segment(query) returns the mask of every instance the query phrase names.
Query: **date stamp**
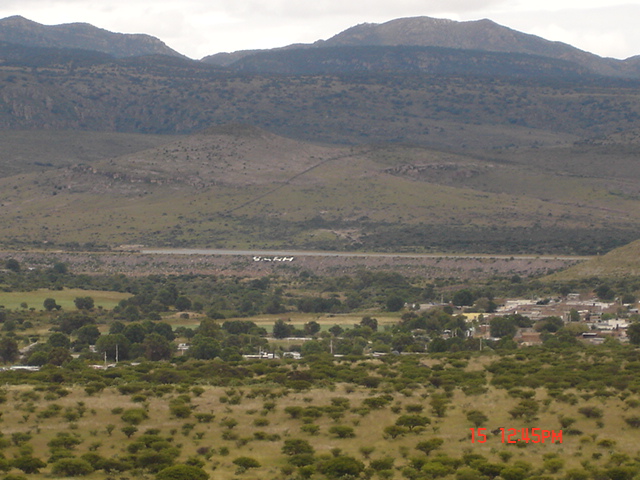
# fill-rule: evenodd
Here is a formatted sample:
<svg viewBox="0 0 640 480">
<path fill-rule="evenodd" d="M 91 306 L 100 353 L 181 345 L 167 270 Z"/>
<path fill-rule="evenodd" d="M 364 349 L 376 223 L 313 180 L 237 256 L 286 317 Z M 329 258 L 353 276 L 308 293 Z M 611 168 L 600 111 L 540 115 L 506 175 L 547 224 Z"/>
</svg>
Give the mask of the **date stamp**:
<svg viewBox="0 0 640 480">
<path fill-rule="evenodd" d="M 530 443 L 562 443 L 562 430 L 557 431 L 538 428 L 500 428 L 489 432 L 495 435 L 499 435 L 503 444 L 514 444 L 519 442 Z M 487 428 L 470 428 L 471 432 L 471 443 L 485 443 L 487 440 Z"/>
</svg>

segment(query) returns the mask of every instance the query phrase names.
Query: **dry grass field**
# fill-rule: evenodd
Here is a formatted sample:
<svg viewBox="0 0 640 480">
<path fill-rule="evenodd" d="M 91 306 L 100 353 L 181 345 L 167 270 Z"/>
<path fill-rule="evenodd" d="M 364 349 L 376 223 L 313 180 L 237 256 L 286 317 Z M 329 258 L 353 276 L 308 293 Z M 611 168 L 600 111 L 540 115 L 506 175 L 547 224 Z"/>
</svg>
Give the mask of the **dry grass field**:
<svg viewBox="0 0 640 480">
<path fill-rule="evenodd" d="M 557 455 L 563 462 L 558 474 L 553 474 L 551 478 L 561 478 L 566 470 L 607 459 L 614 452 L 631 456 L 637 454 L 637 430 L 631 429 L 622 420 L 621 413 L 629 411 L 629 404 L 615 397 L 596 402 L 604 412 L 604 417 L 598 420 L 584 418 L 575 411 L 584 401 L 574 406 L 552 400 L 543 390 L 535 391 L 535 398 L 543 407 L 535 420 L 513 420 L 508 412 L 518 401 L 503 390 L 490 389 L 485 393 L 467 395 L 457 389 L 444 417 L 439 418 L 432 413 L 430 403 L 434 388 L 419 385 L 401 393 L 391 391 L 382 384 L 379 389 L 343 384 L 301 392 L 285 391 L 280 387 L 241 385 L 223 388 L 207 386 L 204 381 L 200 390 L 185 386 L 144 385 L 135 394 L 121 394 L 114 386 L 89 396 L 81 386 L 63 388 L 64 396 L 26 385 L 6 386 L 1 429 L 9 445 L 3 450 L 7 459 L 18 455 L 21 449 L 17 434 L 27 434 L 31 437 L 24 443 L 31 446 L 34 456 L 46 460 L 52 454 L 47 444 L 61 432 L 76 436 L 81 442 L 70 451 L 76 457 L 91 451 L 105 458 L 126 458 L 134 442 L 146 431 L 153 430 L 180 451 L 179 463 L 195 457 L 204 462 L 204 469 L 215 479 L 288 478 L 286 456 L 280 451 L 286 439 L 303 439 L 309 441 L 318 456 L 339 453 L 357 458 L 368 464 L 374 459 L 389 457 L 395 459 L 388 478 L 403 478 L 401 471 L 413 459 L 425 456 L 415 448 L 419 442 L 436 437 L 444 440 L 442 447 L 429 455 L 431 460 L 440 453 L 458 459 L 467 454 L 479 454 L 497 464 L 527 462 L 533 470 L 545 471 L 543 460 Z M 577 421 L 571 428 L 582 431 L 577 435 L 568 435 L 565 430 L 561 443 L 511 445 L 502 443 L 500 436 L 490 434 L 486 443 L 472 443 L 466 413 L 470 410 L 480 410 L 488 416 L 486 426 L 490 431 L 499 428 L 535 428 L 561 430 L 558 417 L 575 417 Z M 385 434 L 385 429 L 407 412 L 407 408 L 424 408 L 422 413 L 431 419 L 430 425 L 392 439 Z M 287 407 L 328 407 L 337 397 L 349 407 L 333 419 L 325 412 L 318 418 L 292 418 L 286 411 Z M 120 429 L 127 424 L 122 420 L 122 409 L 143 408 L 149 416 L 137 426 L 138 430 L 129 439 Z M 114 477 L 103 472 L 93 472 L 86 479 L 133 478 L 155 478 L 149 471 L 135 470 L 121 473 Z M 386 394 L 393 398 L 384 408 L 364 410 L 360 409 L 365 399 Z M 232 461 L 241 456 L 253 457 L 261 467 L 238 473 Z M 172 414 L 171 405 L 181 398 L 190 407 L 183 419 Z M 339 438 L 329 430 L 336 425 L 350 426 L 355 436 L 351 438 Z M 52 478 L 48 466 L 39 473 L 28 476 L 34 479 Z M 212 420 L 198 421 L 197 414 L 213 414 Z M 305 425 L 317 425 L 317 432 L 311 432 Z M 363 453 L 363 447 L 372 447 L 372 454 Z"/>
</svg>

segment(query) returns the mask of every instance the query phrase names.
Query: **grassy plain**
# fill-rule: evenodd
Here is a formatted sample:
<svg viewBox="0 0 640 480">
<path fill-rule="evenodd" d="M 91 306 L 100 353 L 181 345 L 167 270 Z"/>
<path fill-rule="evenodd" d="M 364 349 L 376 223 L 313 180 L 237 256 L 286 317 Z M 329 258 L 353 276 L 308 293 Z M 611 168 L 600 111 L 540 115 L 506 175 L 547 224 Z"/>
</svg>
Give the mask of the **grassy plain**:
<svg viewBox="0 0 640 480">
<path fill-rule="evenodd" d="M 67 394 L 59 398 L 25 385 L 4 387 L 7 400 L 3 407 L 2 431 L 7 439 L 18 433 L 28 433 L 35 456 L 46 460 L 49 450 L 47 443 L 61 431 L 80 436 L 81 443 L 71 452 L 77 457 L 91 450 L 104 457 L 125 458 L 130 444 L 149 429 L 155 429 L 181 451 L 178 461 L 183 462 L 191 457 L 203 460 L 205 470 L 216 479 L 247 478 L 288 478 L 280 470 L 288 464 L 281 450 L 284 439 L 303 439 L 310 442 L 318 455 L 331 456 L 333 448 L 368 463 L 373 459 L 392 457 L 395 461 L 389 478 L 403 479 L 401 471 L 413 459 L 425 456 L 415 448 L 419 442 L 436 437 L 444 439 L 442 448 L 430 454 L 431 459 L 442 453 L 458 459 L 464 454 L 480 454 L 495 463 L 513 465 L 520 461 L 529 463 L 532 469 L 545 470 L 542 460 L 554 455 L 562 460 L 562 468 L 551 478 L 562 478 L 565 471 L 586 464 L 605 462 L 613 452 L 634 456 L 637 452 L 637 431 L 628 427 L 621 417 L 638 410 L 614 396 L 596 401 L 605 414 L 600 420 L 588 419 L 576 413 L 576 409 L 595 400 L 580 400 L 575 406 L 550 398 L 544 389 L 535 390 L 535 398 L 543 407 L 535 420 L 514 420 L 507 412 L 519 402 L 504 391 L 491 387 L 487 392 L 471 395 L 456 390 L 445 416 L 441 418 L 434 415 L 429 404 L 434 388 L 417 384 L 401 393 L 387 389 L 383 383 L 378 390 L 350 384 L 338 384 L 334 387 L 284 392 L 281 387 L 241 385 L 226 388 L 209 386 L 203 379 L 201 395 L 191 394 L 189 386 L 157 388 L 149 384 L 136 394 L 121 394 L 114 386 L 89 396 L 80 386 L 66 387 Z M 499 434 L 489 434 L 487 443 L 472 443 L 469 429 L 473 426 L 466 418 L 466 411 L 479 410 L 488 415 L 487 430 L 502 428 L 537 428 L 560 431 L 559 417 L 575 417 L 573 429 L 582 433 L 570 435 L 565 430 L 561 443 L 503 445 Z M 392 439 L 383 431 L 406 412 L 409 405 L 421 405 L 432 424 Z M 325 414 L 314 420 L 294 419 L 284 411 L 287 406 L 328 407 L 336 397 L 346 399 L 350 408 L 334 421 Z M 148 412 L 149 418 L 138 425 L 138 431 L 129 439 L 119 430 L 126 425 L 117 409 L 141 408 Z M 366 398 L 389 393 L 393 399 L 386 407 L 365 411 L 357 410 Z M 192 414 L 185 418 L 178 418 L 170 412 L 170 403 L 187 394 Z M 239 456 L 249 456 L 260 462 L 261 467 L 240 474 L 232 461 Z M 353 427 L 354 438 L 337 438 L 329 429 L 337 424 Z M 138 471 L 121 473 L 121 478 L 154 478 L 150 474 Z M 486 356 L 470 362 L 469 370 L 478 370 L 490 360 Z M 214 414 L 212 422 L 199 422 L 193 417 L 199 413 Z M 113 478 L 103 472 L 96 472 L 84 478 L 98 480 Z M 66 412 L 77 412 L 80 406 L 83 411 L 82 417 L 65 420 Z M 43 413 L 53 405 L 60 407 L 58 414 L 46 418 Z M 34 479 L 52 478 L 46 467 L 40 474 L 29 475 Z M 18 453 L 19 447 L 12 445 L 4 450 L 8 458 Z M 310 433 L 301 427 L 310 423 L 318 426 L 318 433 Z M 433 360 L 424 360 L 422 368 L 432 368 L 441 362 Z M 361 452 L 362 447 L 374 447 L 369 460 Z M 234 427 L 225 426 L 225 419 L 238 422 Z M 565 394 L 581 394 L 568 388 Z M 109 423 L 115 427 L 111 433 L 106 430 Z"/>
</svg>

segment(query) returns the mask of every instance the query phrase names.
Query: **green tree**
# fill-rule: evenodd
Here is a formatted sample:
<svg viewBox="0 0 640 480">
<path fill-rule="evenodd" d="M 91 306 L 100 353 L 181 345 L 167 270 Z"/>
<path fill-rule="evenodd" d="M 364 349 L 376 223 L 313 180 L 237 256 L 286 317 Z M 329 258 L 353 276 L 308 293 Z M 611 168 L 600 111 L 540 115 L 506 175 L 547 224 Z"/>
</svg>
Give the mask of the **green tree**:
<svg viewBox="0 0 640 480">
<path fill-rule="evenodd" d="M 311 454 L 313 455 L 315 453 L 314 449 L 308 441 L 301 439 L 286 439 L 282 448 L 282 453 L 286 455 Z"/>
<path fill-rule="evenodd" d="M 463 289 L 456 292 L 453 296 L 452 301 L 454 305 L 459 306 L 469 306 L 473 305 L 475 299 L 475 295 L 468 289 Z"/>
<path fill-rule="evenodd" d="M 147 335 L 143 343 L 145 354 L 145 358 L 152 361 L 156 361 L 170 358 L 173 352 L 173 345 L 163 336 L 156 333 Z"/>
<path fill-rule="evenodd" d="M 404 305 L 405 302 L 404 302 L 403 298 L 397 295 L 391 295 L 386 301 L 386 307 L 388 311 L 392 312 L 396 312 L 402 309 Z"/>
<path fill-rule="evenodd" d="M 534 327 L 536 331 L 545 332 L 543 331 L 550 332 L 556 332 L 561 329 L 564 325 L 563 321 L 560 317 L 554 316 L 550 316 L 541 319 L 540 321 L 536 323 Z"/>
<path fill-rule="evenodd" d="M 539 410 L 539 405 L 537 401 L 530 398 L 526 398 L 521 400 L 518 405 L 509 411 L 509 413 L 514 419 L 519 418 L 524 418 L 528 421 L 534 420 Z"/>
<path fill-rule="evenodd" d="M 61 275 L 64 275 L 68 273 L 68 265 L 62 262 L 55 262 L 51 269 L 53 273 Z"/>
<path fill-rule="evenodd" d="M 126 438 L 131 438 L 138 430 L 138 428 L 134 425 L 127 425 L 123 427 L 122 426 L 121 431 L 128 437 Z"/>
<path fill-rule="evenodd" d="M 418 443 L 415 448 L 420 451 L 424 453 L 428 456 L 431 452 L 439 448 L 445 441 L 441 438 L 431 438 L 433 439 L 426 440 Z"/>
<path fill-rule="evenodd" d="M 2 337 L 0 340 L 0 359 L 5 363 L 10 363 L 16 361 L 20 354 L 19 350 L 18 345 L 15 339 L 8 337 Z"/>
<path fill-rule="evenodd" d="M 207 337 L 217 338 L 221 338 L 222 332 L 219 324 L 213 319 L 203 319 L 197 329 L 196 334 L 201 335 Z"/>
<path fill-rule="evenodd" d="M 76 331 L 76 335 L 78 343 L 90 345 L 94 345 L 100 336 L 101 334 L 97 326 L 95 325 L 85 325 Z"/>
<path fill-rule="evenodd" d="M 69 348 L 71 343 L 69 337 L 65 334 L 58 332 L 54 332 L 56 333 L 52 333 L 47 341 L 48 344 L 53 347 Z"/>
<path fill-rule="evenodd" d="M 178 311 L 186 311 L 191 309 L 192 307 L 192 303 L 190 299 L 188 297 L 184 296 L 180 296 L 176 299 L 175 304 L 175 306 Z"/>
<path fill-rule="evenodd" d="M 318 470 L 329 478 L 334 479 L 339 479 L 344 477 L 351 478 L 357 478 L 364 470 L 365 466 L 361 461 L 349 456 L 338 456 L 321 462 L 318 466 Z"/>
<path fill-rule="evenodd" d="M 306 335 L 311 335 L 311 336 L 316 334 L 321 331 L 321 327 L 319 323 L 315 321 L 310 321 L 304 325 L 304 331 Z"/>
<path fill-rule="evenodd" d="M 467 420 L 473 424 L 476 428 L 480 427 L 485 424 L 488 420 L 488 418 L 482 411 L 478 410 L 471 410 L 466 413 Z"/>
<path fill-rule="evenodd" d="M 360 324 L 361 326 L 365 327 L 369 327 L 374 332 L 378 330 L 378 320 L 369 316 L 366 316 L 361 319 Z"/>
<path fill-rule="evenodd" d="M 408 428 L 411 432 L 416 428 L 425 426 L 431 423 L 430 419 L 428 417 L 414 414 L 415 415 L 403 415 L 399 417 L 396 421 L 396 425 Z"/>
<path fill-rule="evenodd" d="M 607 301 L 613 300 L 614 299 L 616 294 L 615 291 L 605 284 L 602 284 L 595 289 L 595 292 L 599 299 Z"/>
<path fill-rule="evenodd" d="M 203 336 L 198 334 L 193 339 L 188 352 L 193 358 L 206 360 L 209 359 L 213 359 L 219 356 L 221 352 L 221 347 L 219 342 L 215 338 Z"/>
<path fill-rule="evenodd" d="M 132 408 L 126 410 L 122 413 L 121 418 L 124 422 L 130 425 L 138 425 L 148 418 L 148 414 L 145 409 L 139 408 Z"/>
<path fill-rule="evenodd" d="M 128 325 L 127 325 L 122 333 L 131 343 L 142 343 L 148 333 L 146 328 L 142 324 L 138 323 L 133 323 Z"/>
<path fill-rule="evenodd" d="M 349 426 L 345 425 L 335 425 L 329 428 L 329 433 L 334 435 L 340 438 L 350 438 L 356 436 L 353 428 Z"/>
<path fill-rule="evenodd" d="M 517 326 L 511 318 L 507 317 L 495 317 L 490 320 L 490 333 L 492 337 L 501 338 L 506 336 L 510 337 L 514 336 L 517 331 Z"/>
<path fill-rule="evenodd" d="M 129 354 L 130 342 L 123 334 L 109 334 L 107 335 L 101 335 L 96 342 L 96 349 L 98 353 L 102 355 L 106 353 L 107 359 L 116 360 L 116 353 L 119 360 L 125 360 L 129 358 Z"/>
<path fill-rule="evenodd" d="M 273 329 L 273 334 L 274 338 L 282 339 L 290 336 L 293 330 L 293 327 L 289 325 L 282 319 L 278 319 L 275 323 Z"/>
<path fill-rule="evenodd" d="M 446 397 L 442 395 L 432 395 L 430 402 L 431 407 L 434 414 L 438 417 L 444 417 L 449 403 Z"/>
<path fill-rule="evenodd" d="M 46 467 L 46 463 L 39 459 L 35 457 L 29 455 L 25 455 L 17 458 L 12 461 L 12 465 L 27 474 L 32 474 L 39 473 L 40 469 Z"/>
<path fill-rule="evenodd" d="M 627 335 L 629 339 L 629 342 L 635 345 L 640 345 L 640 322 L 634 322 L 629 325 L 627 329 Z"/>
<path fill-rule="evenodd" d="M 19 273 L 21 269 L 21 265 L 20 264 L 16 259 L 10 258 L 5 261 L 5 268 L 16 273 Z"/>
<path fill-rule="evenodd" d="M 74 299 L 74 303 L 77 309 L 80 310 L 90 310 L 94 308 L 94 300 L 91 296 L 88 296 L 84 297 L 77 297 Z"/>
<path fill-rule="evenodd" d="M 158 472 L 156 476 L 156 480 L 208 480 L 210 477 L 202 468 L 190 465 L 178 464 L 163 469 Z"/>
<path fill-rule="evenodd" d="M 94 468 L 85 460 L 77 458 L 62 458 L 54 463 L 52 466 L 52 473 L 55 475 L 61 475 L 66 477 L 83 476 L 87 475 L 93 472 Z"/>
<path fill-rule="evenodd" d="M 232 463 L 245 470 L 253 468 L 258 468 L 262 465 L 255 459 L 251 457 L 242 456 L 237 458 L 232 461 Z"/>
<path fill-rule="evenodd" d="M 57 304 L 55 299 L 51 298 L 46 298 L 43 302 L 43 306 L 47 311 L 60 310 L 61 306 Z"/>
<path fill-rule="evenodd" d="M 47 363 L 52 365 L 61 366 L 66 363 L 72 360 L 71 354 L 68 348 L 60 347 L 54 347 L 47 353 Z"/>
</svg>

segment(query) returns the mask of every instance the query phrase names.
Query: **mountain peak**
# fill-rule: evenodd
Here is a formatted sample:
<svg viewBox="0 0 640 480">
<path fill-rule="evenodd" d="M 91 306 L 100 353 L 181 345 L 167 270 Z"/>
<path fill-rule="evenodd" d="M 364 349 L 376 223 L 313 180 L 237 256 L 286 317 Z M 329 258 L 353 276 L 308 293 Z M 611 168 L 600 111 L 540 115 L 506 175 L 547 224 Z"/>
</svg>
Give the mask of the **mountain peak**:
<svg viewBox="0 0 640 480">
<path fill-rule="evenodd" d="M 12 16 L 0 20 L 0 41 L 31 47 L 60 48 L 70 48 L 96 51 L 109 54 L 115 57 L 125 57 L 151 55 L 156 55 L 183 56 L 170 48 L 157 38 L 143 34 L 128 34 L 116 33 L 96 27 L 88 23 L 73 23 L 49 26 L 32 21 L 21 16 Z"/>
</svg>

